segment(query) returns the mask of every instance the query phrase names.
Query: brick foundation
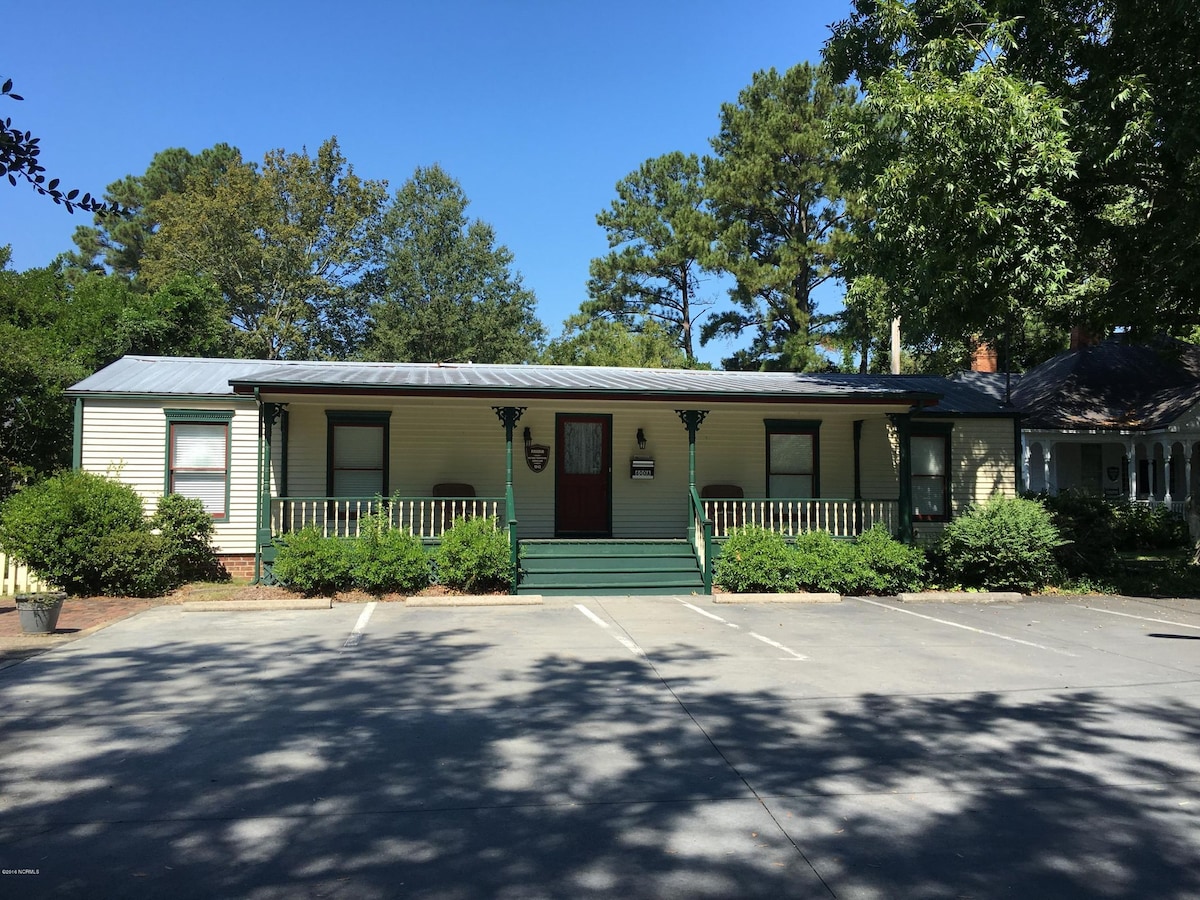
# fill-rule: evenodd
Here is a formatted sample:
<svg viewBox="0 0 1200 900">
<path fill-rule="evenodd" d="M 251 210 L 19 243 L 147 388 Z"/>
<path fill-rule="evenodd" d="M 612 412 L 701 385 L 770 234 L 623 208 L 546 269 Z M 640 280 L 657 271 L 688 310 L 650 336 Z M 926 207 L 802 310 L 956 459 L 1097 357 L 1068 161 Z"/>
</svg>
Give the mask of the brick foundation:
<svg viewBox="0 0 1200 900">
<path fill-rule="evenodd" d="M 232 578 L 252 578 L 254 573 L 255 556 L 252 552 L 248 554 L 218 554 L 217 558 Z"/>
</svg>

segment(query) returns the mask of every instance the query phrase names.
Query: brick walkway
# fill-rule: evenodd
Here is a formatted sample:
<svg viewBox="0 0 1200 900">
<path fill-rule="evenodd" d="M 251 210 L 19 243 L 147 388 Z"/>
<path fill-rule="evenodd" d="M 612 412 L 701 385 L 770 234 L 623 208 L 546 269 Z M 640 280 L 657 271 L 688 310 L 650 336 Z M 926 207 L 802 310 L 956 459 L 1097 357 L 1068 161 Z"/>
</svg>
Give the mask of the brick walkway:
<svg viewBox="0 0 1200 900">
<path fill-rule="evenodd" d="M 0 668 L 45 650 L 52 648 L 132 615 L 168 601 L 164 599 L 96 598 L 69 598 L 65 601 L 55 632 L 51 635 L 27 635 L 22 633 L 14 599 L 9 596 L 0 598 Z"/>
</svg>

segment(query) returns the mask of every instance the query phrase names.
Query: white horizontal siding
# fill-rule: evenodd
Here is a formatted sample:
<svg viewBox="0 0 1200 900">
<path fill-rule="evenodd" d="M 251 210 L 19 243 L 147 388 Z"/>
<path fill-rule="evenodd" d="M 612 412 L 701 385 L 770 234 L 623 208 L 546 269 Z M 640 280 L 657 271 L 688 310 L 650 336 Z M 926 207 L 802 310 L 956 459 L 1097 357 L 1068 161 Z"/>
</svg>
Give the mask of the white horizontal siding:
<svg viewBox="0 0 1200 900">
<path fill-rule="evenodd" d="M 164 409 L 235 411 L 231 426 L 229 510 L 227 519 L 214 524 L 214 545 L 218 553 L 252 553 L 255 549 L 257 505 L 256 496 L 258 408 L 252 403 L 233 401 L 191 401 L 181 396 L 168 402 L 153 400 L 108 400 L 89 398 L 84 401 L 81 467 L 87 471 L 109 475 L 133 487 L 142 496 L 147 516 L 152 513 L 166 486 L 167 470 L 167 422 Z"/>
</svg>

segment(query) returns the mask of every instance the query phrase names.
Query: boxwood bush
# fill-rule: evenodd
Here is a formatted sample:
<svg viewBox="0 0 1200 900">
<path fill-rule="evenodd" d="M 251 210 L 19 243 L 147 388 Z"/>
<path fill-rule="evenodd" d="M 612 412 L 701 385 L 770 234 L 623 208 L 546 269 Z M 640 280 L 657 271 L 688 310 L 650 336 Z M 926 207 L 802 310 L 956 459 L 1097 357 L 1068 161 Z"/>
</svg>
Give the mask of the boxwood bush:
<svg viewBox="0 0 1200 900">
<path fill-rule="evenodd" d="M 314 525 L 281 536 L 276 540 L 277 554 L 271 568 L 272 576 L 283 585 L 309 595 L 332 594 L 352 586 L 349 540 L 324 536 L 320 529 Z"/>
<path fill-rule="evenodd" d="M 921 588 L 925 579 L 926 560 L 922 549 L 900 543 L 892 537 L 885 526 L 879 524 L 852 541 L 837 539 L 823 530 L 799 534 L 791 544 L 781 534 L 756 526 L 735 529 L 725 543 L 714 567 L 714 582 L 724 590 L 736 592 L 789 592 L 798 590 L 847 594 L 891 594 Z"/>
<path fill-rule="evenodd" d="M 455 520 L 451 528 L 444 533 L 435 555 L 438 582 L 448 587 L 471 592 L 486 592 L 511 589 L 513 576 L 508 535 L 506 531 L 498 528 L 494 519 L 482 517 Z"/>
<path fill-rule="evenodd" d="M 360 521 L 359 537 L 349 545 L 350 576 L 354 585 L 376 595 L 388 593 L 416 593 L 429 585 L 432 577 L 432 562 L 420 539 L 407 531 L 393 528 L 385 516 L 371 516 Z"/>
<path fill-rule="evenodd" d="M 797 587 L 794 558 L 785 538 L 776 532 L 757 526 L 746 526 L 732 530 L 714 565 L 714 581 L 725 590 L 740 593 L 753 592 L 770 593 L 795 591 Z"/>
<path fill-rule="evenodd" d="M 983 504 L 970 507 L 966 513 L 950 522 L 945 528 L 937 553 L 942 574 L 950 583 L 970 588 L 1032 592 L 1055 582 L 1060 574 L 1054 554 L 1063 542 L 1049 512 L 1039 500 L 995 497 Z"/>
</svg>

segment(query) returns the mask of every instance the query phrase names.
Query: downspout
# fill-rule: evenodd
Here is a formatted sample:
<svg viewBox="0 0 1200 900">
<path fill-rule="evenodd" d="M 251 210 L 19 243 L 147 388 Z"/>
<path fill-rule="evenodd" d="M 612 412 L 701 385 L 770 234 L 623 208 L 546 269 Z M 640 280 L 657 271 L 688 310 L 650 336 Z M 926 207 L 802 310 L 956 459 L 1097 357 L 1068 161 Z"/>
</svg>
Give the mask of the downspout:
<svg viewBox="0 0 1200 900">
<path fill-rule="evenodd" d="M 265 418 L 259 387 L 254 387 L 253 392 L 258 411 L 258 420 L 256 470 L 256 484 L 259 495 L 256 505 L 255 542 L 255 558 L 253 584 L 260 584 L 262 574 L 262 530 L 264 526 L 262 494 L 263 474 L 263 437 Z"/>
</svg>

